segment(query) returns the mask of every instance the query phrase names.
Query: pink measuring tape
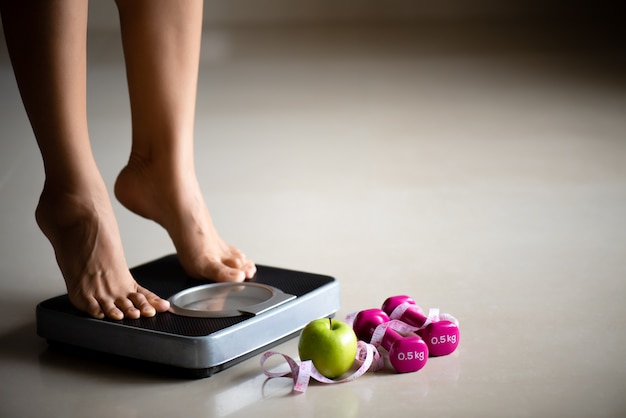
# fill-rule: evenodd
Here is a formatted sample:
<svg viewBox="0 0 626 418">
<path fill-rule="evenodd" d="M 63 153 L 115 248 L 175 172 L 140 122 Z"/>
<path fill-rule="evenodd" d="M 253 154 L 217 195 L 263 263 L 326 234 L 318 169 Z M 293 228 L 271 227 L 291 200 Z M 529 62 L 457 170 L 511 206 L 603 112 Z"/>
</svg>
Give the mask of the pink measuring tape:
<svg viewBox="0 0 626 418">
<path fill-rule="evenodd" d="M 458 320 L 448 314 L 440 313 L 438 309 L 431 309 L 427 315 L 410 299 L 401 299 L 397 297 L 388 300 L 383 308 L 390 308 L 390 321 L 381 323 L 373 329 L 369 343 L 362 340 L 358 340 L 355 361 L 360 365 L 357 370 L 345 378 L 334 380 L 323 376 L 314 366 L 310 359 L 299 363 L 288 355 L 274 351 L 265 352 L 260 359 L 260 364 L 264 374 L 270 378 L 289 377 L 293 378 L 293 391 L 300 393 L 305 392 L 312 378 L 322 383 L 331 384 L 351 382 L 369 371 L 378 371 L 384 367 L 384 358 L 378 350 L 388 330 L 396 331 L 403 334 L 416 333 L 425 337 L 429 346 L 431 355 L 445 355 L 455 350 L 458 345 Z M 291 371 L 273 372 L 265 369 L 265 361 L 276 355 L 283 356 Z M 400 371 L 416 371 L 425 365 L 426 359 L 407 359 L 415 362 L 419 360 L 420 364 L 414 368 Z M 352 327 L 358 312 L 348 314 L 345 321 Z M 449 339 L 442 341 L 444 335 Z M 404 321 L 411 318 L 408 324 Z M 389 303 L 392 299 L 395 303 Z M 451 341 L 453 335 L 455 341 Z"/>
<path fill-rule="evenodd" d="M 305 392 L 311 378 L 323 383 L 332 384 L 349 382 L 354 380 L 362 375 L 369 370 L 375 371 L 381 369 L 384 365 L 384 361 L 378 350 L 374 346 L 363 341 L 358 341 L 355 361 L 361 364 L 359 368 L 352 374 L 340 380 L 333 380 L 325 377 L 315 368 L 311 360 L 307 360 L 299 363 L 291 357 L 282 353 L 271 351 L 266 352 L 261 356 L 260 363 L 265 375 L 271 378 L 282 377 L 292 377 L 293 381 L 293 391 L 301 393 Z M 267 359 L 275 355 L 279 355 L 283 357 L 290 367 L 290 371 L 284 372 L 270 372 L 263 367 Z"/>
</svg>

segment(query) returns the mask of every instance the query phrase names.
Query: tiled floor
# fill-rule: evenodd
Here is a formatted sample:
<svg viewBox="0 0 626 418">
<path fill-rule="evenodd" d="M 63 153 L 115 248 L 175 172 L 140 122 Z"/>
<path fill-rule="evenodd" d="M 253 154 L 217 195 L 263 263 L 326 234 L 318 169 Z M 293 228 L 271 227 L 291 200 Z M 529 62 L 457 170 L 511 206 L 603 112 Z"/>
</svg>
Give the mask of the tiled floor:
<svg viewBox="0 0 626 418">
<path fill-rule="evenodd" d="M 41 161 L 19 98 L 5 50 L 0 59 L 0 416 L 98 417 L 189 416 L 401 416 L 625 416 L 626 412 L 626 119 L 626 82 L 624 54 L 579 33 L 520 31 L 514 26 L 445 26 L 367 26 L 205 28 L 197 113 L 197 157 L 200 180 L 220 234 L 260 263 L 335 275 L 342 285 L 342 316 L 356 310 L 377 306 L 390 294 L 410 294 L 424 307 L 437 306 L 461 319 L 461 345 L 454 355 L 433 359 L 417 374 L 372 373 L 346 385 L 312 385 L 304 395 L 291 395 L 287 378 L 265 382 L 256 357 L 205 380 L 176 380 L 47 351 L 46 342 L 36 336 L 34 310 L 37 301 L 65 292 L 50 246 L 37 229 L 33 213 L 43 181 Z M 93 33 L 90 39 L 89 114 L 94 152 L 109 186 L 127 157 L 130 127 L 123 62 L 117 33 Z M 167 237 L 157 226 L 116 207 L 128 260 L 132 266 L 173 251 Z M 280 352 L 297 355 L 297 339 L 279 346 Z"/>
</svg>

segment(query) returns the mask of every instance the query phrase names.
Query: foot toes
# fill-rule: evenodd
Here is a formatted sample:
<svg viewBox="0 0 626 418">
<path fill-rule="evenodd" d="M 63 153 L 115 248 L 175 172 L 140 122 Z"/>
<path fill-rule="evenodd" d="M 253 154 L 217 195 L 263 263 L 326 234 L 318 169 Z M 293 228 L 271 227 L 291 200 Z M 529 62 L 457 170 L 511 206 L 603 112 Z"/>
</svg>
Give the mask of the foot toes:
<svg viewBox="0 0 626 418">
<path fill-rule="evenodd" d="M 223 264 L 227 267 L 231 268 L 243 273 L 243 279 L 238 279 L 241 277 L 241 273 L 237 273 L 231 272 L 227 274 L 235 276 L 238 278 L 235 280 L 240 280 L 249 279 L 253 277 L 256 272 L 256 267 L 254 263 L 250 260 L 240 251 L 235 249 L 230 257 L 223 260 Z"/>
<path fill-rule="evenodd" d="M 187 263 L 183 263 L 184 268 L 189 275 L 198 279 L 208 279 L 220 282 L 232 282 L 245 280 L 245 274 L 240 269 L 231 267 L 230 263 L 221 259 L 211 258 L 202 258 Z"/>
<path fill-rule="evenodd" d="M 120 311 L 122 312 L 124 317 L 131 319 L 136 319 L 140 317 L 142 312 L 137 308 L 137 304 L 131 299 L 132 294 L 127 297 L 120 297 L 116 299 L 115 304 Z"/>
<path fill-rule="evenodd" d="M 132 293 L 129 297 L 134 305 L 138 310 L 141 316 L 147 317 L 151 317 L 156 315 L 156 311 L 154 307 L 149 303 L 144 294 L 140 293 Z"/>
<path fill-rule="evenodd" d="M 257 270 L 256 266 L 251 260 L 247 260 L 247 262 L 243 270 L 245 272 L 245 276 L 247 279 L 251 279 L 255 275 Z"/>
<path fill-rule="evenodd" d="M 120 320 L 124 318 L 124 312 L 117 307 L 113 302 L 107 302 L 109 301 L 105 302 L 101 302 L 102 310 L 103 311 L 105 316 L 111 319 L 116 320 Z"/>
<path fill-rule="evenodd" d="M 118 297 L 112 296 L 101 297 L 95 296 L 80 296 L 74 294 L 70 295 L 70 302 L 80 310 L 97 319 L 102 319 L 106 317 L 115 320 L 121 320 L 125 318 L 133 319 L 137 319 L 141 317 L 151 317 L 155 316 L 157 312 L 164 312 L 168 310 L 170 305 L 169 301 L 162 299 L 155 294 L 138 285 L 136 289 L 132 289 L 130 293 Z"/>
<path fill-rule="evenodd" d="M 88 298 L 85 302 L 85 306 L 82 310 L 94 318 L 99 319 L 104 319 L 104 314 L 101 308 L 99 303 L 93 298 Z M 80 309 L 79 303 L 74 305 Z"/>
<path fill-rule="evenodd" d="M 150 303 L 158 313 L 167 311 L 170 307 L 170 304 L 168 300 L 165 300 L 155 296 L 155 298 L 151 299 L 150 298 Z"/>
<path fill-rule="evenodd" d="M 218 262 L 212 262 L 210 266 L 207 267 L 207 273 L 206 277 L 211 278 L 219 282 L 239 282 L 245 280 L 245 273 L 240 269 L 231 267 L 225 264 Z"/>
<path fill-rule="evenodd" d="M 151 309 L 155 312 L 164 312 L 168 310 L 170 306 L 169 301 L 163 299 L 158 296 L 152 292 L 140 286 L 138 286 L 137 294 L 141 295 L 144 299 L 148 305 L 147 309 Z M 153 314 L 149 316 L 153 316 Z"/>
<path fill-rule="evenodd" d="M 240 282 L 245 280 L 245 274 L 242 270 L 225 266 L 223 266 L 218 273 L 218 277 L 223 279 L 222 281 Z"/>
</svg>

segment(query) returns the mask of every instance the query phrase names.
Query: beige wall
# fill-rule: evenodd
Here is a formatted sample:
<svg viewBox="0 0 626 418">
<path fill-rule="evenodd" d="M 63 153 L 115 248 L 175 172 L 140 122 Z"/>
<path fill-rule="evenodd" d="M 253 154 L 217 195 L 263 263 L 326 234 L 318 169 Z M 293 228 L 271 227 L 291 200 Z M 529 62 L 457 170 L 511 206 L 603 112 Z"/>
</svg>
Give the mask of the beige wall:
<svg viewBox="0 0 626 418">
<path fill-rule="evenodd" d="M 206 0 L 205 4 L 204 17 L 208 24 L 239 23 L 270 23 L 320 21 L 362 21 L 385 20 L 458 19 L 503 19 L 544 17 L 557 18 L 586 17 L 593 14 L 612 15 L 606 10 L 616 10 L 618 2 L 610 0 L 596 0 L 586 2 L 575 0 L 382 0 Z M 90 24 L 92 28 L 102 28 L 115 27 L 117 23 L 116 9 L 113 0 L 91 0 L 90 5 Z"/>
<path fill-rule="evenodd" d="M 619 20 L 623 13 L 622 0 L 432 0 L 205 0 L 204 19 L 206 25 L 261 23 L 343 22 L 402 21 L 417 21 L 430 20 L 434 21 L 479 20 L 501 21 L 505 20 L 554 19 L 567 21 L 592 18 L 613 21 L 611 27 L 623 27 Z M 116 6 L 113 0 L 90 0 L 90 30 L 117 29 L 119 25 Z M 4 49 L 4 36 L 0 30 L 0 48 Z"/>
</svg>

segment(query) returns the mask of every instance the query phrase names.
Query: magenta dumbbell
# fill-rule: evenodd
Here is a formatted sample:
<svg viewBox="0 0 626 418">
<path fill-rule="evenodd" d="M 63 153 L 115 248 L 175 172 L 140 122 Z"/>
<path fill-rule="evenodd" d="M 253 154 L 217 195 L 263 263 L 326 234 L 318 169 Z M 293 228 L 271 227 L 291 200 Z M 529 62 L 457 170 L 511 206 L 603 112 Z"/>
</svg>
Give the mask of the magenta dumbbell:
<svg viewBox="0 0 626 418">
<path fill-rule="evenodd" d="M 424 341 L 418 335 L 403 336 L 391 328 L 387 328 L 382 339 L 381 345 L 388 351 L 390 361 L 395 370 L 401 373 L 413 372 L 419 370 L 426 364 L 428 357 L 428 348 Z M 353 328 L 358 338 L 365 341 L 370 341 L 376 328 L 380 325 L 390 321 L 388 315 L 383 311 L 379 309 L 369 309 L 359 312 L 356 317 L 353 324 Z"/>
<path fill-rule="evenodd" d="M 417 332 L 424 340 L 428 346 L 430 355 L 433 356 L 440 356 L 447 355 L 455 351 L 459 343 L 459 330 L 457 324 L 448 320 L 442 320 L 428 324 L 425 328 Z M 407 296 L 395 296 L 387 299 L 381 309 L 391 316 L 396 307 L 405 303 L 409 304 L 402 314 L 397 319 L 414 327 L 421 328 L 427 322 L 428 318 L 415 303 L 414 300 Z"/>
</svg>

